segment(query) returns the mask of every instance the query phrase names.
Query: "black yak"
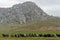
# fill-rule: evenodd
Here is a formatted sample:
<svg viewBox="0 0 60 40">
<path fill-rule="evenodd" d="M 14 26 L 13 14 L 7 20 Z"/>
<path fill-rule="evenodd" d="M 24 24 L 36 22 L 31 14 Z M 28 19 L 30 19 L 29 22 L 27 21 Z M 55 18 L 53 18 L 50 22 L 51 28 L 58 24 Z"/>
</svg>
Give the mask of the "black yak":
<svg viewBox="0 0 60 40">
<path fill-rule="evenodd" d="M 9 35 L 7 34 L 2 34 L 3 37 L 9 37 Z"/>
<path fill-rule="evenodd" d="M 60 37 L 60 34 L 56 34 L 57 37 Z"/>
</svg>

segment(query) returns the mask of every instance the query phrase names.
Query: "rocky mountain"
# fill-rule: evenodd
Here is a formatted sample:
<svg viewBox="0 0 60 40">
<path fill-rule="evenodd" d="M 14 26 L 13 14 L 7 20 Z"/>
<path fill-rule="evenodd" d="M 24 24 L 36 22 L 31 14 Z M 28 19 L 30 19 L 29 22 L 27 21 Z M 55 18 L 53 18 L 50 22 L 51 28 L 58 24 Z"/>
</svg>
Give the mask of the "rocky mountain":
<svg viewBox="0 0 60 40">
<path fill-rule="evenodd" d="M 0 8 L 0 24 L 17 24 L 15 23 L 22 24 L 29 23 L 40 20 L 45 20 L 49 18 L 52 18 L 48 15 L 39 7 L 33 2 L 23 2 L 25 3 L 13 5 L 11 8 Z"/>
</svg>

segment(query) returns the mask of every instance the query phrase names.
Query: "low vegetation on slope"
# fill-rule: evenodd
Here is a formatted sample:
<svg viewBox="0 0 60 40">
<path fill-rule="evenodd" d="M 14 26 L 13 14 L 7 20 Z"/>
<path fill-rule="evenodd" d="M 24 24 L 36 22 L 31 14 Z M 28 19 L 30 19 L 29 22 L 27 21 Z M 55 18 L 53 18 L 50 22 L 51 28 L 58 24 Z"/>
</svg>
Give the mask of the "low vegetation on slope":
<svg viewBox="0 0 60 40">
<path fill-rule="evenodd" d="M 23 31 L 60 31 L 60 20 L 56 19 L 57 20 L 51 19 L 53 20 L 48 19 L 50 20 L 41 21 L 33 23 L 25 24 L 19 24 L 9 25 L 11 24 L 4 25 L 0 25 L 0 32 L 13 32 L 18 31 L 16 32 Z"/>
</svg>

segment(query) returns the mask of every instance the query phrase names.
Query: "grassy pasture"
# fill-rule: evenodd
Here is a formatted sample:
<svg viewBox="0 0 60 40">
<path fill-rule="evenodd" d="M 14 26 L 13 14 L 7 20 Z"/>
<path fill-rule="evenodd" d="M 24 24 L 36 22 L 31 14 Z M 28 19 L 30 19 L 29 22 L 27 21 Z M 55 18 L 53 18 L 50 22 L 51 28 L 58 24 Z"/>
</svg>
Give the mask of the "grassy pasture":
<svg viewBox="0 0 60 40">
<path fill-rule="evenodd" d="M 7 37 L 6 38 L 2 37 L 1 33 L 2 34 L 17 34 L 21 33 L 25 34 L 23 33 L 27 34 L 31 33 L 42 34 L 49 34 L 47 33 L 52 34 L 60 34 L 60 20 L 46 20 L 48 21 L 34 22 L 36 23 L 24 24 L 20 24 L 22 25 L 18 24 L 10 25 L 11 24 L 5 25 L 7 24 L 1 25 L 0 26 L 0 40 L 60 40 L 60 38 L 58 37 L 51 37 L 53 38 L 49 37 L 51 38 L 47 37 L 21 37 L 17 38 L 13 37 L 15 38 Z"/>
<path fill-rule="evenodd" d="M 46 37 L 48 38 L 40 37 L 26 37 L 14 38 L 9 38 L 11 37 L 7 38 L 0 37 L 0 40 L 60 40 L 60 38 L 56 38 L 52 37 L 54 38 L 50 38 Z"/>
<path fill-rule="evenodd" d="M 16 37 L 18 38 L 14 37 L 2 37 L 1 33 L 2 34 L 19 34 L 20 33 L 25 34 L 23 33 L 27 34 L 31 33 L 42 34 L 49 34 L 47 33 L 52 34 L 60 34 L 60 32 L 55 32 L 49 31 L 51 32 L 0 32 L 0 40 L 60 40 L 60 38 L 58 37 L 18 37 L 20 38 Z"/>
</svg>

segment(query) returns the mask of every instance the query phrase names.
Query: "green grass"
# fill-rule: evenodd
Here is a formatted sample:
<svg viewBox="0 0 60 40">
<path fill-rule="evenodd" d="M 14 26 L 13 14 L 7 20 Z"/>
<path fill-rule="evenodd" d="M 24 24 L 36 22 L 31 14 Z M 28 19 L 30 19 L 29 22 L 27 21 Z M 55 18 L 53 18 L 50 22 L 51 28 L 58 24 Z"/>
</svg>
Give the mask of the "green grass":
<svg viewBox="0 0 60 40">
<path fill-rule="evenodd" d="M 0 38 L 0 40 L 60 40 L 60 38 L 56 38 L 52 37 L 54 38 L 50 38 L 46 37 L 48 38 L 40 37 L 26 37 L 14 38 L 9 38 L 11 37 L 7 38 L 2 38 L 4 37 Z"/>
<path fill-rule="evenodd" d="M 23 33 L 27 34 L 31 33 L 42 34 L 49 34 L 47 33 L 52 34 L 56 34 L 54 33 L 59 34 L 60 34 L 60 32 L 56 32 L 50 31 L 52 32 L 0 32 L 0 40 L 60 40 L 60 38 L 58 37 L 18 37 L 20 38 L 12 37 L 2 37 L 1 33 L 2 34 L 17 34 L 22 33 L 25 34 Z"/>
<path fill-rule="evenodd" d="M 52 34 L 60 34 L 60 32 L 55 31 L 57 32 L 55 32 L 51 31 L 49 32 L 0 32 L 0 40 L 60 40 L 60 38 L 58 37 L 18 37 L 20 38 L 16 37 L 2 37 L 1 33 L 2 34 L 18 34 L 20 33 L 25 34 L 23 33 L 27 34 L 31 33 L 42 34 L 49 34 L 47 33 Z"/>
<path fill-rule="evenodd" d="M 12 25 L 8 24 L 0 25 L 0 40 L 60 40 L 60 38 L 56 37 L 58 38 L 48 38 L 36 37 L 26 37 L 14 38 L 9 37 L 7 38 L 3 38 L 1 34 L 17 34 L 21 33 L 25 34 L 23 33 L 27 34 L 31 33 L 42 34 L 49 34 L 47 33 L 52 34 L 60 34 L 60 20 L 56 20 L 58 19 L 54 20 L 47 20 L 43 21 L 39 22 L 41 21 L 28 24 L 16 24 Z"/>
<path fill-rule="evenodd" d="M 31 33 L 41 34 L 45 33 L 43 34 L 49 34 L 47 33 L 54 34 L 60 34 L 60 32 L 58 31 L 54 32 L 52 31 L 48 32 L 50 31 L 46 31 L 44 32 L 1 32 L 0 34 L 3 33 L 11 34 L 22 33 L 28 34 Z"/>
</svg>

